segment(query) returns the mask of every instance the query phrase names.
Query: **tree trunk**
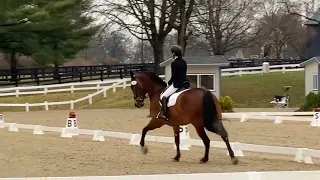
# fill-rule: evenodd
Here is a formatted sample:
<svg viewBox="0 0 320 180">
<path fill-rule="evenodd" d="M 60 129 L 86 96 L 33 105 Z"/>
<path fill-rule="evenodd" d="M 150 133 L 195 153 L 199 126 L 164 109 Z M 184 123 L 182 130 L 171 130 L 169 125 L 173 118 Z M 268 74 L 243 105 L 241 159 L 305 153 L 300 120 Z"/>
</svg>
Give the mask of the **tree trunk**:
<svg viewBox="0 0 320 180">
<path fill-rule="evenodd" d="M 17 79 L 17 63 L 18 63 L 15 55 L 17 54 L 14 52 L 10 52 L 10 63 L 11 77 L 11 81 L 16 81 Z"/>
<path fill-rule="evenodd" d="M 152 43 L 153 45 L 154 61 L 155 64 L 153 72 L 157 74 L 161 73 L 160 72 L 160 65 L 159 65 L 162 61 L 163 63 L 164 57 L 163 58 L 164 54 L 163 49 L 164 44 L 164 40 L 162 39 L 160 40 L 155 41 L 157 42 Z"/>
<path fill-rule="evenodd" d="M 214 51 L 214 55 L 224 55 L 223 49 L 222 45 L 223 47 L 222 40 L 223 36 L 221 32 L 219 31 L 215 31 L 215 39 L 216 37 L 215 42 L 215 49 L 212 51 Z"/>
<path fill-rule="evenodd" d="M 54 80 L 58 80 L 59 76 L 59 63 L 57 59 L 55 59 L 54 62 Z"/>
<path fill-rule="evenodd" d="M 53 71 L 54 75 L 53 78 L 55 79 L 53 80 L 58 80 L 59 78 L 59 62 L 57 54 L 56 56 L 56 51 L 58 48 L 57 49 L 57 44 L 54 44 L 53 48 L 55 51 L 54 57 L 55 55 L 54 60 L 54 73 Z"/>
</svg>

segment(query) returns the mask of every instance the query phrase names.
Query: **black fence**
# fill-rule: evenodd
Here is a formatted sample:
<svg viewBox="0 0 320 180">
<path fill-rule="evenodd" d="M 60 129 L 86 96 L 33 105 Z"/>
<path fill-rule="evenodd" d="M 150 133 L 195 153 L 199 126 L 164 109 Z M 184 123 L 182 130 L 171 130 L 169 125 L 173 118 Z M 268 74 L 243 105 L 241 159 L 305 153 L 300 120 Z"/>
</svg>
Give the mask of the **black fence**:
<svg viewBox="0 0 320 180">
<path fill-rule="evenodd" d="M 154 63 L 147 63 L 145 64 L 131 64 L 109 65 L 87 66 L 74 66 L 60 67 L 57 69 L 52 67 L 44 68 L 16 69 L 18 70 L 14 73 L 17 78 L 12 78 L 12 74 L 11 70 L 0 70 L 0 86 L 13 86 L 34 85 L 57 84 L 72 82 L 81 82 L 89 80 L 101 80 L 115 78 L 124 78 L 130 76 L 129 72 L 132 71 L 136 72 L 141 71 L 152 71 L 154 67 Z M 245 60 L 229 59 L 230 65 L 222 68 L 229 68 L 250 67 L 261 66 L 263 62 L 268 62 L 272 65 L 291 64 L 297 64 L 302 62 L 305 60 L 279 59 L 251 59 Z M 163 74 L 164 70 L 162 67 L 160 74 Z"/>
<path fill-rule="evenodd" d="M 16 69 L 18 70 L 15 73 L 17 78 L 11 78 L 12 73 L 11 70 L 0 70 L 0 86 L 9 86 L 32 85 L 58 84 L 64 83 L 73 82 L 81 82 L 91 80 L 99 80 L 103 81 L 105 79 L 119 78 L 130 77 L 130 71 L 138 72 L 136 71 L 152 71 L 155 64 L 151 63 L 149 64 L 134 64 L 112 65 L 86 66 L 74 66 L 60 67 L 57 69 L 52 67 L 44 68 Z"/>
</svg>

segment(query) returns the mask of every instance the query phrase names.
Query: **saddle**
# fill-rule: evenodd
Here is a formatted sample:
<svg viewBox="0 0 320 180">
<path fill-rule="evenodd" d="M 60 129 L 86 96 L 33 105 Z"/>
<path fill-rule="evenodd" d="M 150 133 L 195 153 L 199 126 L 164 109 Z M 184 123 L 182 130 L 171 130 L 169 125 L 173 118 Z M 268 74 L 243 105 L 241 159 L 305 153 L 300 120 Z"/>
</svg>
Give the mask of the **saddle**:
<svg viewBox="0 0 320 180">
<path fill-rule="evenodd" d="M 179 88 L 173 93 L 167 97 L 167 107 L 170 107 L 175 105 L 176 103 L 176 101 L 179 95 L 183 92 L 189 90 L 190 85 L 189 81 L 184 81 L 186 82 L 183 82 L 180 88 Z M 160 103 L 161 105 L 161 102 Z"/>
<path fill-rule="evenodd" d="M 190 82 L 188 81 L 186 81 L 182 83 L 181 87 L 180 87 L 173 93 L 167 97 L 168 102 L 169 100 L 169 99 L 172 95 L 185 90 L 189 89 L 190 85 Z"/>
</svg>

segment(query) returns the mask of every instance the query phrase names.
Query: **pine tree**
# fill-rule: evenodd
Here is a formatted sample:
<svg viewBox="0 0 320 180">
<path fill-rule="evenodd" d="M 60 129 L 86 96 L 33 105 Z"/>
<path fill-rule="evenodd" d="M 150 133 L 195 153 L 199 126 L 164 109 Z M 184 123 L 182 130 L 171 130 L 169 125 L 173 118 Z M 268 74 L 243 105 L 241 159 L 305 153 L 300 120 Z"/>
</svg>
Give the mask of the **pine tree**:
<svg viewBox="0 0 320 180">
<path fill-rule="evenodd" d="M 91 38 L 95 34 L 99 27 L 91 25 L 93 19 L 86 15 L 91 6 L 91 0 L 57 0 L 53 1 L 41 0 L 0 0 L 1 4 L 5 4 L 2 7 L 4 14 L 0 16 L 0 41 L 7 42 L 0 46 L 0 50 L 7 52 L 13 55 L 11 59 L 13 63 L 14 54 L 19 53 L 33 57 L 38 63 L 43 64 L 53 63 L 57 71 L 57 67 L 67 60 L 71 58 L 84 48 L 86 48 Z M 11 68 L 15 69 L 12 65 Z"/>
</svg>

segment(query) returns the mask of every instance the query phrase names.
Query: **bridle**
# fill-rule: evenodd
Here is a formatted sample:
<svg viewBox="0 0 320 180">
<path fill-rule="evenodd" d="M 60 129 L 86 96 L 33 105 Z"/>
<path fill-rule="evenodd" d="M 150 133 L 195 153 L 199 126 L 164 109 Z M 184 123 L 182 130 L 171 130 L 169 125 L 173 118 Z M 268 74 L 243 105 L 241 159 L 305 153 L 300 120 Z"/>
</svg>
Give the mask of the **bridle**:
<svg viewBox="0 0 320 180">
<path fill-rule="evenodd" d="M 133 80 L 131 83 L 131 87 L 134 95 L 134 99 L 135 101 L 140 103 L 141 102 L 142 102 L 146 99 L 150 98 L 148 93 L 145 93 L 147 94 L 143 96 L 138 93 L 136 89 L 137 81 Z M 154 94 L 159 93 L 157 92 L 162 91 L 167 88 L 162 89 L 164 88 L 160 88 L 160 89 L 154 92 Z"/>
<path fill-rule="evenodd" d="M 136 88 L 137 82 L 138 81 L 132 81 L 131 84 L 131 88 L 133 92 L 134 96 L 134 100 L 137 102 L 142 103 L 140 102 L 144 102 L 145 99 L 148 98 L 148 95 L 143 95 L 143 96 L 138 93 Z"/>
</svg>

